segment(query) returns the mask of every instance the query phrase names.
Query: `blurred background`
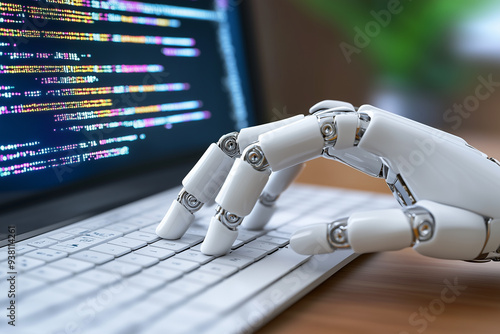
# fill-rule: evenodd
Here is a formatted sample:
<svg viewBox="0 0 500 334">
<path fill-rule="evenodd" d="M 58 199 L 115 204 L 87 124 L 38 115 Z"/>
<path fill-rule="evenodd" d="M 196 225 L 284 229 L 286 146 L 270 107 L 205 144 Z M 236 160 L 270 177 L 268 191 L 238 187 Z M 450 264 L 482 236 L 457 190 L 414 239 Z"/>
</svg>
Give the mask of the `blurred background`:
<svg viewBox="0 0 500 334">
<path fill-rule="evenodd" d="M 437 1 L 385 0 L 362 1 L 358 0 L 252 0 L 249 6 L 256 21 L 258 58 L 265 96 L 266 120 L 274 120 L 305 112 L 315 103 L 324 99 L 344 100 L 358 106 L 367 103 L 465 137 L 472 133 L 473 139 L 466 138 L 469 142 L 493 137 L 498 133 L 500 97 L 500 2 L 489 0 L 441 0 Z M 235 6 L 243 0 L 234 0 Z"/>
<path fill-rule="evenodd" d="M 471 145 L 491 156 L 500 159 L 500 111 L 500 2 L 491 0 L 371 0 L 232 0 L 232 5 L 237 6 L 243 2 L 251 12 L 256 38 L 258 72 L 261 78 L 266 121 L 282 119 L 300 113 L 306 113 L 313 104 L 324 99 L 346 100 L 356 106 L 370 104 L 444 130 L 464 138 Z M 385 181 L 367 176 L 337 162 L 323 159 L 308 162 L 306 171 L 299 176 L 298 181 L 347 188 L 389 193 Z"/>
</svg>

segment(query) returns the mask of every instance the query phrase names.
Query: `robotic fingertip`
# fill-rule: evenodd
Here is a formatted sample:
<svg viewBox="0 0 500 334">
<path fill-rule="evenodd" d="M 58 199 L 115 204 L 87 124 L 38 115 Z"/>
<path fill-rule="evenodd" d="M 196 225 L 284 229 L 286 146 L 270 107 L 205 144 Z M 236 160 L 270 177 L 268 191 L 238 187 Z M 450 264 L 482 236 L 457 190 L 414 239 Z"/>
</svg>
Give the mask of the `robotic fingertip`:
<svg viewBox="0 0 500 334">
<path fill-rule="evenodd" d="M 213 255 L 217 256 L 226 254 L 230 251 L 231 247 L 236 239 L 239 231 L 230 229 L 222 223 L 214 216 L 211 221 L 205 238 L 201 246 L 201 252 L 207 255 Z"/>
<path fill-rule="evenodd" d="M 194 215 L 187 210 L 178 202 L 174 201 L 166 214 L 156 229 L 156 233 L 159 237 L 167 239 L 177 239 L 182 237 L 191 224 L 195 219 Z"/>
<path fill-rule="evenodd" d="M 301 228 L 292 234 L 290 241 L 290 247 L 296 252 L 300 254 L 307 255 L 311 255 L 329 253 L 333 252 L 335 250 L 328 241 L 328 234 L 327 224 L 314 224 Z"/>
</svg>

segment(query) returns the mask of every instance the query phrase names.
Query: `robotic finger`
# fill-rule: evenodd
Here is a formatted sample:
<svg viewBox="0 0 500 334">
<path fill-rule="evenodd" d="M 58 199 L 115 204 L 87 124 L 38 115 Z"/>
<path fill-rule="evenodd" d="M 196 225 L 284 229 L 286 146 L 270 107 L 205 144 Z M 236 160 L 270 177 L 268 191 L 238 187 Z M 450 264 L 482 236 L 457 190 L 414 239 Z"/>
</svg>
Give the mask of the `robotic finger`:
<svg viewBox="0 0 500 334">
<path fill-rule="evenodd" d="M 221 137 L 217 143 L 211 144 L 201 158 L 182 181 L 183 188 L 156 229 L 157 235 L 163 238 L 170 239 L 178 239 L 185 233 L 195 218 L 195 213 L 201 209 L 204 204 L 212 202 L 218 193 L 222 185 L 226 179 L 235 159 L 241 155 L 241 151 L 252 142 L 256 141 L 260 134 L 296 121 L 304 117 L 302 116 L 297 116 L 271 123 L 244 129 L 240 131 L 227 134 Z"/>
<path fill-rule="evenodd" d="M 245 218 L 241 226 L 250 230 L 261 230 L 271 218 L 277 208 L 276 203 L 280 194 L 284 192 L 288 187 L 296 178 L 304 168 L 305 164 L 300 164 L 272 173 L 269 180 L 259 198 L 250 215 Z"/>
<path fill-rule="evenodd" d="M 357 253 L 364 253 L 397 250 L 412 246 L 420 254 L 441 259 L 476 260 L 480 255 L 495 252 L 500 242 L 500 234 L 497 227 L 494 231 L 491 223 L 482 216 L 469 211 L 429 201 L 423 200 L 403 210 L 399 209 L 359 212 L 352 215 L 348 218 L 328 224 L 317 224 L 305 227 L 295 232 L 290 239 L 290 246 L 297 252 L 303 254 L 315 254 L 332 252 L 340 248 L 350 248 Z"/>
</svg>

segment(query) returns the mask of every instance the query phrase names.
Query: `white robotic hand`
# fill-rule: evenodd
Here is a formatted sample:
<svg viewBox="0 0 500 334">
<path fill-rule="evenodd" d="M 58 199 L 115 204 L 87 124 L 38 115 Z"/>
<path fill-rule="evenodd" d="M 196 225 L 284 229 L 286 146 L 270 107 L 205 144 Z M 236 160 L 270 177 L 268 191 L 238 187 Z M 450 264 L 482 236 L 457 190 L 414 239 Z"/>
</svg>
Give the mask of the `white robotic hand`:
<svg viewBox="0 0 500 334">
<path fill-rule="evenodd" d="M 218 205 L 201 249 L 206 254 L 219 255 L 228 252 L 238 233 L 237 228 L 242 222 L 249 228 L 262 228 L 271 216 L 277 196 L 291 183 L 302 167 L 302 163 L 321 156 L 339 161 L 374 177 L 384 178 L 402 208 L 358 213 L 332 223 L 312 225 L 294 232 L 289 243 L 295 251 L 304 254 L 314 254 L 332 252 L 339 248 L 351 248 L 358 253 L 394 250 L 411 247 L 423 255 L 440 258 L 476 261 L 500 260 L 500 163 L 473 148 L 460 138 L 368 105 L 356 109 L 351 104 L 337 101 L 323 101 L 310 108 L 311 115 L 294 117 L 281 121 L 247 129 L 224 136 L 217 144 L 212 144 L 203 157 L 183 181 L 184 188 L 158 227 L 156 232 L 160 237 L 174 239 L 181 237 L 194 219 L 193 215 L 203 204 L 215 200 Z M 244 219 L 256 206 L 251 216 Z"/>
</svg>

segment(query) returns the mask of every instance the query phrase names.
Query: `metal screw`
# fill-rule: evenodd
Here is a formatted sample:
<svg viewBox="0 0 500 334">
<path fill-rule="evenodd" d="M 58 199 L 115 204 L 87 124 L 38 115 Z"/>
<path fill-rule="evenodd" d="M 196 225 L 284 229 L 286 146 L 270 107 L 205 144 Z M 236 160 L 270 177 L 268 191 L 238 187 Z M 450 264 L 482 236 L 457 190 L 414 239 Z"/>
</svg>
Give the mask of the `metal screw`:
<svg viewBox="0 0 500 334">
<path fill-rule="evenodd" d="M 259 162 L 262 158 L 260 152 L 253 150 L 248 153 L 248 160 L 253 164 L 255 164 Z"/>
<path fill-rule="evenodd" d="M 190 206 L 195 207 L 199 204 L 199 201 L 193 196 L 189 196 L 188 199 L 187 199 Z"/>
<path fill-rule="evenodd" d="M 334 131 L 333 126 L 331 124 L 327 123 L 322 126 L 321 131 L 324 136 L 328 136 L 327 137 L 332 135 Z"/>
<path fill-rule="evenodd" d="M 345 233 L 345 230 L 341 227 L 336 227 L 332 232 L 332 239 L 337 243 L 342 244 L 346 242 L 347 240 Z"/>
<path fill-rule="evenodd" d="M 232 140 L 230 140 L 225 143 L 225 147 L 228 151 L 232 151 L 235 150 L 236 146 L 236 143 Z"/>
<path fill-rule="evenodd" d="M 417 228 L 419 235 L 419 240 L 424 241 L 428 240 L 431 238 L 433 230 L 432 224 L 428 221 L 424 221 L 420 223 Z"/>
<path fill-rule="evenodd" d="M 238 221 L 239 217 L 236 215 L 228 212 L 226 215 L 227 220 L 231 223 L 234 223 Z"/>
</svg>

